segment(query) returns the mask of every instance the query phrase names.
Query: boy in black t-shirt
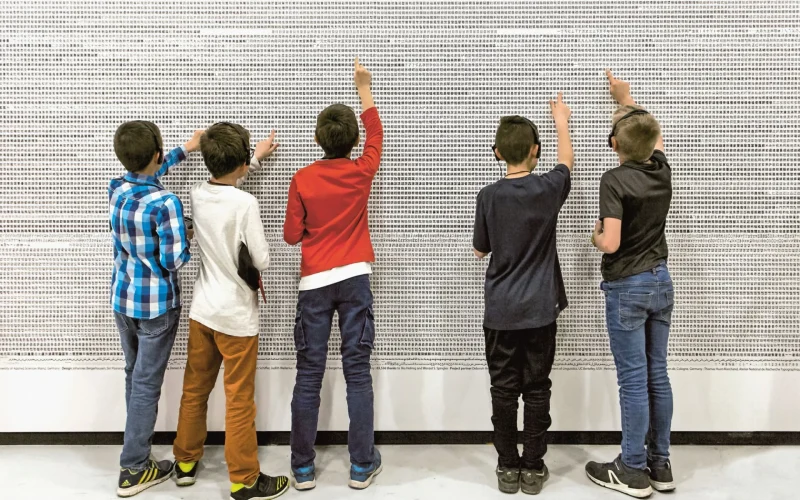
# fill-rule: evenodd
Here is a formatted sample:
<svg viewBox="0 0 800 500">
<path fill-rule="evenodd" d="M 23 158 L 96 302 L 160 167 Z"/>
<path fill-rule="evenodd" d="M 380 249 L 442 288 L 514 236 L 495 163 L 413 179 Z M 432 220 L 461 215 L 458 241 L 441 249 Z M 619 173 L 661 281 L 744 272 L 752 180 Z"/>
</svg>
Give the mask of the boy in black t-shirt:
<svg viewBox="0 0 800 500">
<path fill-rule="evenodd" d="M 632 100 L 629 83 L 617 79 L 607 70 L 611 94 L 621 106 L 613 115 L 609 144 L 619 156 L 620 166 L 606 172 L 600 180 L 600 219 L 595 226 L 592 242 L 603 253 L 601 286 L 606 298 L 606 321 L 619 382 L 622 425 L 622 454 L 611 463 L 587 463 L 586 472 L 593 482 L 638 498 L 648 497 L 654 488 L 659 491 L 675 490 L 669 458 L 670 431 L 673 409 L 672 391 L 667 371 L 667 347 L 674 300 L 673 284 L 666 263 L 668 255 L 665 226 L 672 196 L 671 169 L 663 152 L 664 146 L 658 121 Z"/>
<path fill-rule="evenodd" d="M 495 447 L 499 456 L 497 472 L 499 490 L 508 493 L 539 493 L 549 474 L 543 460 L 546 450 L 545 434 L 550 425 L 550 375 L 555 353 L 556 319 L 567 303 L 556 247 L 556 226 L 559 212 L 570 191 L 573 154 L 568 125 L 571 112 L 559 92 L 557 102 L 549 101 L 558 137 L 558 166 L 541 176 L 530 173 L 537 166 L 541 147 L 537 127 L 527 119 L 517 116 L 503 117 L 496 133 L 495 157 L 507 163 L 507 175 L 495 183 L 485 187 L 478 193 L 473 243 L 475 255 L 479 258 L 492 254 L 485 281 L 485 308 L 484 325 L 487 361 L 490 373 Z M 524 402 L 524 450 L 521 458 L 517 447 L 517 412 L 520 393 Z"/>
</svg>

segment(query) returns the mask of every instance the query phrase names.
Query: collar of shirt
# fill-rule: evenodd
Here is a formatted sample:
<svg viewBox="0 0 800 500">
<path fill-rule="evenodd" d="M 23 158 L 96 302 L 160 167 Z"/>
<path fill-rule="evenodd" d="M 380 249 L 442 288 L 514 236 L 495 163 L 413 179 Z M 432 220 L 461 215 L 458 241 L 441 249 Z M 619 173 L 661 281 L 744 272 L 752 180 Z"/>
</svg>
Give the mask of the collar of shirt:
<svg viewBox="0 0 800 500">
<path fill-rule="evenodd" d="M 128 172 L 124 177 L 125 180 L 129 182 L 134 184 L 145 185 L 151 185 L 159 188 L 164 189 L 158 179 L 154 176 L 146 175 L 130 172 Z"/>
</svg>

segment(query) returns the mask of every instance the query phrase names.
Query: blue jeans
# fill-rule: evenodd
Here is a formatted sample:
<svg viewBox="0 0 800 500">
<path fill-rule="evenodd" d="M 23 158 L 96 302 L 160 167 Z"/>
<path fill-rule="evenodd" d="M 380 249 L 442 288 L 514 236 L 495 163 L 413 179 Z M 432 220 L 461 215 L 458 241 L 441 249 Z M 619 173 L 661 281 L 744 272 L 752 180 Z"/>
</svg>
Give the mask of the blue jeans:
<svg viewBox="0 0 800 500">
<path fill-rule="evenodd" d="M 367 467 L 375 460 L 373 390 L 370 369 L 370 358 L 374 343 L 375 331 L 369 275 L 361 275 L 321 288 L 299 292 L 294 334 L 297 351 L 297 374 L 291 406 L 292 413 L 291 448 L 291 465 L 294 469 L 313 465 L 315 457 L 314 446 L 317 432 L 321 389 L 326 367 L 329 340 L 334 312 L 338 312 L 344 377 L 346 381 L 348 411 L 350 420 L 348 442 L 351 464 Z"/>
<path fill-rule="evenodd" d="M 162 384 L 179 322 L 181 307 L 169 310 L 162 315 L 152 319 L 134 319 L 118 313 L 114 313 L 115 321 L 120 333 L 121 343 L 125 358 L 126 388 L 125 397 L 127 413 L 123 450 L 120 459 L 120 467 L 135 471 L 142 470 L 148 465 Z"/>
<path fill-rule="evenodd" d="M 669 454 L 670 432 L 673 409 L 672 391 L 667 370 L 667 349 L 674 298 L 673 286 L 667 265 L 663 262 L 651 270 L 632 276 L 600 284 L 606 295 L 606 317 L 611 349 L 616 364 L 619 388 L 622 423 L 622 461 L 630 468 L 645 469 L 649 462 L 657 464 L 667 461 Z"/>
</svg>

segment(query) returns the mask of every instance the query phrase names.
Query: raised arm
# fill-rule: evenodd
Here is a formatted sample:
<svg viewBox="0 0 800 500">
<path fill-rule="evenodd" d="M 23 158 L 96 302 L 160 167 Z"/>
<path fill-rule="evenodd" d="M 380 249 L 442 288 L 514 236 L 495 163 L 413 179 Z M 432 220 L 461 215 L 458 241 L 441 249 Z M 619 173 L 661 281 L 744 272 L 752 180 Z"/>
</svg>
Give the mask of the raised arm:
<svg viewBox="0 0 800 500">
<path fill-rule="evenodd" d="M 244 183 L 250 174 L 252 174 L 258 171 L 263 167 L 262 162 L 274 153 L 279 146 L 275 139 L 276 134 L 275 130 L 271 130 L 270 137 L 257 143 L 257 144 L 246 175 L 236 180 L 236 187 L 241 187 Z"/>
<path fill-rule="evenodd" d="M 362 105 L 362 110 L 361 118 L 366 131 L 366 138 L 362 156 L 355 160 L 358 167 L 373 177 L 379 169 L 382 152 L 383 134 L 382 124 L 375 105 L 371 90 L 371 73 L 359 63 L 357 57 L 355 63 L 354 80 Z"/>
<path fill-rule="evenodd" d="M 558 164 L 563 164 L 572 172 L 574 163 L 574 154 L 569 129 L 569 119 L 571 115 L 571 110 L 563 100 L 563 93 L 559 91 L 556 103 L 551 100 L 549 102 L 552 115 L 554 119 L 557 133 L 558 148 L 557 151 L 557 160 Z"/>
<path fill-rule="evenodd" d="M 204 132 L 203 130 L 196 130 L 190 140 L 186 141 L 182 147 L 179 147 L 172 150 L 165 155 L 161 166 L 154 176 L 157 178 L 166 175 L 170 169 L 178 164 L 186 158 L 188 154 L 198 150 L 199 148 L 200 139 Z"/>
<path fill-rule="evenodd" d="M 637 104 L 630 92 L 630 85 L 628 82 L 615 78 L 610 69 L 606 69 L 605 72 L 609 82 L 609 89 L 612 96 L 620 106 L 634 106 L 644 108 Z M 664 151 L 664 146 L 663 137 L 660 135 L 655 145 L 656 150 Z"/>
</svg>

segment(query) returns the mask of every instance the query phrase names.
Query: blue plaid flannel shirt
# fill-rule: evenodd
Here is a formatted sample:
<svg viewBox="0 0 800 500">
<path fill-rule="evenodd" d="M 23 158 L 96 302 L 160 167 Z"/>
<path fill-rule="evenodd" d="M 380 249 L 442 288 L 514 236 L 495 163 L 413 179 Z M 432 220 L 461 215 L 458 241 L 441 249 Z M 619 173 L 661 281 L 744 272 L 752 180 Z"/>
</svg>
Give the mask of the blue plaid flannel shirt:
<svg viewBox="0 0 800 500">
<path fill-rule="evenodd" d="M 129 172 L 125 176 L 111 180 L 108 187 L 110 222 L 113 244 L 114 269 L 112 274 L 111 299 L 114 311 L 132 318 L 143 319 L 152 319 L 165 313 L 170 309 L 180 306 L 180 295 L 178 270 L 191 259 L 190 242 L 187 238 L 182 205 L 178 197 L 164 188 L 158 178 L 186 158 L 187 153 L 183 147 L 178 147 L 166 154 L 162 166 L 154 177 Z"/>
</svg>

